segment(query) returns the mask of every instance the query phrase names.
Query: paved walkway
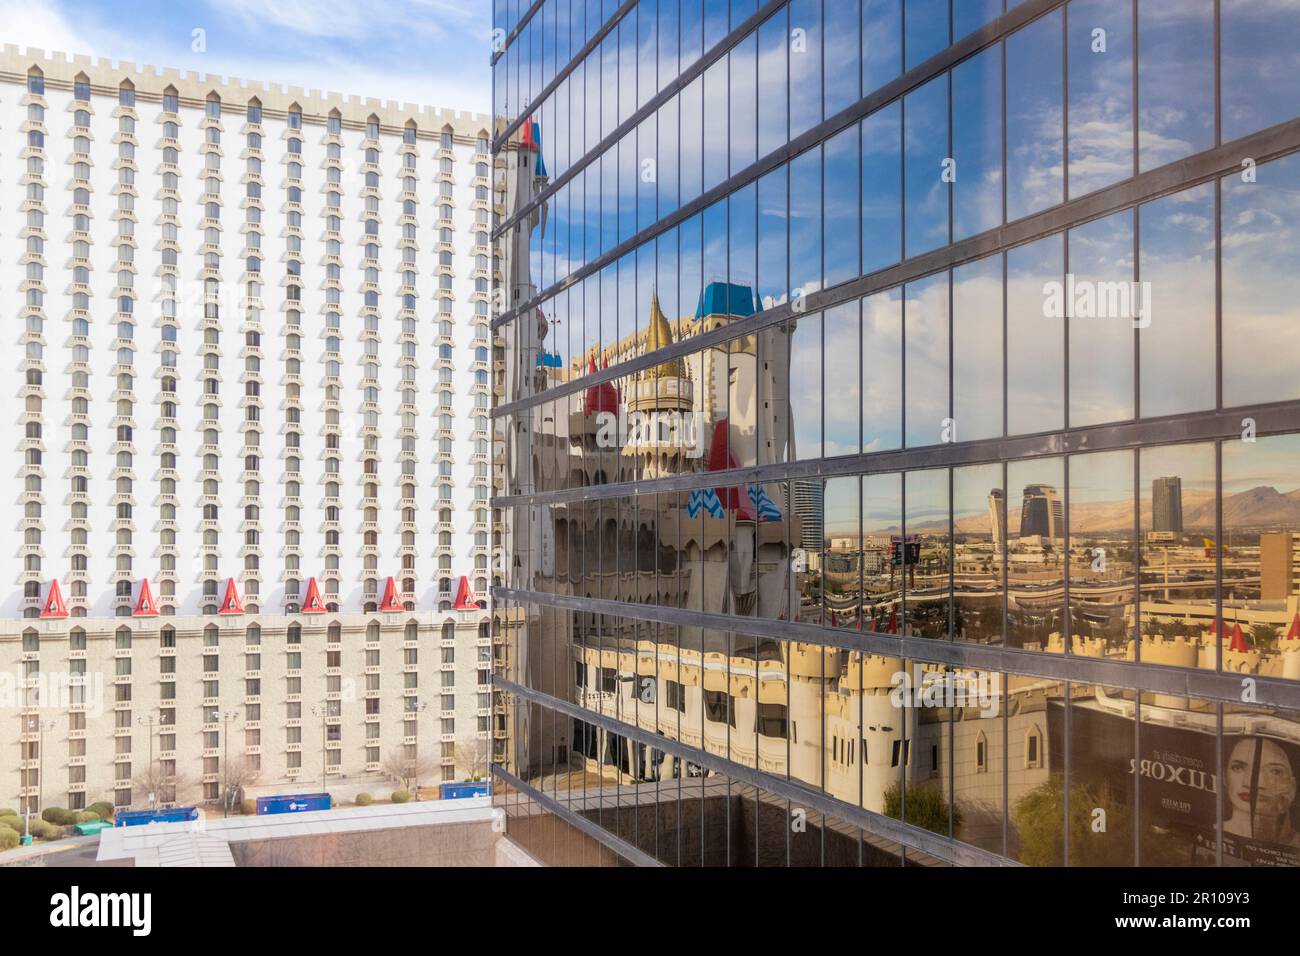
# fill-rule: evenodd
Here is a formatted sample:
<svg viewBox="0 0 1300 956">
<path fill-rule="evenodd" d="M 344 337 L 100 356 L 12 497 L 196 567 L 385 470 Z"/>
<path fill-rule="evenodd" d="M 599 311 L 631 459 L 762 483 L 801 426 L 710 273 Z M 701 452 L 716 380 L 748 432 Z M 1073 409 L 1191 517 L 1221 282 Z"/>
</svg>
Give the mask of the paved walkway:
<svg viewBox="0 0 1300 956">
<path fill-rule="evenodd" d="M 56 841 L 46 842 L 36 841 L 30 846 L 20 846 L 11 850 L 0 852 L 0 866 L 30 865 L 36 860 L 42 857 L 97 845 L 100 839 L 99 834 L 94 835 L 66 837 Z"/>
</svg>

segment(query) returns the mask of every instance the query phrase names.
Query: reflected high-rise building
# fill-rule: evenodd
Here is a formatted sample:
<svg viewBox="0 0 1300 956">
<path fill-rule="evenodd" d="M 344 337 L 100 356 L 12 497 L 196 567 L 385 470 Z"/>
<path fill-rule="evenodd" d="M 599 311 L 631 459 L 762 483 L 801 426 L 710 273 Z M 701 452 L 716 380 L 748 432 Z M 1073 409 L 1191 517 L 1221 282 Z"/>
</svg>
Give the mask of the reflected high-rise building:
<svg viewBox="0 0 1300 956">
<path fill-rule="evenodd" d="M 989 491 L 988 503 L 992 540 L 995 550 L 999 551 L 1004 547 L 1006 540 L 1006 505 L 1004 491 L 996 488 Z"/>
<path fill-rule="evenodd" d="M 1035 535 L 1049 539 L 1060 539 L 1064 532 L 1064 503 L 1060 500 L 1056 487 L 1043 484 L 1035 484 L 1024 487 L 1020 529 L 1020 537 Z"/>
<path fill-rule="evenodd" d="M 800 519 L 801 532 L 798 542 L 799 546 L 807 550 L 816 552 L 822 550 L 824 535 L 824 491 L 821 481 L 796 481 L 792 483 L 793 502 L 792 507 L 794 512 Z"/>
<path fill-rule="evenodd" d="M 1300 395 L 1291 358 L 1300 345 L 1300 290 L 1288 237 L 1300 233 L 1300 129 L 1284 51 L 1300 45 L 1300 2 L 1183 5 L 1159 18 L 1130 3 L 909 1 L 763 5 L 659 0 L 620 4 L 496 3 L 494 238 L 502 269 L 493 336 L 492 781 L 508 836 L 545 863 L 668 865 L 1300 865 L 1300 809 L 1286 786 L 1263 793 L 1266 765 L 1283 780 L 1300 773 Z M 1063 56 L 1101 28 L 1112 41 L 1104 58 Z M 1142 110 L 1124 96 L 1139 69 L 1172 82 L 1142 85 Z M 1099 806 L 1119 825 L 1094 833 L 1089 814 Z M 1257 677 L 1251 704 L 1241 704 L 1241 675 Z M 1238 161 L 1267 155 L 1244 182 Z M 951 158 L 962 172 L 954 183 L 937 176 Z"/>
<path fill-rule="evenodd" d="M 1177 476 L 1156 478 L 1152 485 L 1152 530 L 1158 532 L 1169 532 L 1180 535 L 1183 529 L 1182 490 L 1181 478 Z"/>
</svg>

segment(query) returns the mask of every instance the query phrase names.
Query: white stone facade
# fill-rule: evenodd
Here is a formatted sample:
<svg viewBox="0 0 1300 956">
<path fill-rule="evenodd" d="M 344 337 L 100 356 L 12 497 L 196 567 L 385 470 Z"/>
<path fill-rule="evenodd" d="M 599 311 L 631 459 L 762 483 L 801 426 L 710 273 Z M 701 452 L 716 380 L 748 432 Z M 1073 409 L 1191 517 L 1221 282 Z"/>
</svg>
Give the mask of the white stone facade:
<svg viewBox="0 0 1300 956">
<path fill-rule="evenodd" d="M 10 412 L 3 418 L 11 466 L 0 470 L 0 505 L 10 513 L 11 545 L 0 583 L 0 675 L 13 674 L 16 692 L 4 706 L 20 725 L 54 722 L 45 736 L 45 804 L 142 799 L 122 786 L 148 765 L 146 718 L 171 711 L 176 772 L 212 787 L 210 710 L 243 710 L 229 750 L 260 762 L 259 787 L 320 780 L 320 726 L 309 710 L 327 700 L 343 700 L 337 777 L 376 773 L 374 750 L 417 745 L 423 758 L 477 737 L 479 629 L 487 610 L 453 608 L 461 578 L 485 598 L 489 581 L 488 455 L 491 168 L 486 117 L 4 47 L 0 60 L 0 306 L 8 316 Z M 29 708 L 38 673 L 81 669 L 91 685 L 102 674 L 106 706 L 80 730 L 75 706 Z M 0 744 L 0 806 L 33 794 L 36 741 L 5 733 Z M 405 699 L 423 701 L 417 736 L 404 721 Z M 232 580 L 244 614 L 217 614 Z M 300 614 L 314 579 L 325 613 Z M 289 767 L 294 726 L 301 726 L 301 769 Z M 145 582 L 160 616 L 138 614 Z M 203 669 L 215 625 L 219 670 Z M 399 609 L 379 610 L 390 577 Z M 286 641 L 294 623 L 302 627 L 300 651 Z M 260 652 L 242 638 L 260 631 Z M 327 643 L 331 622 L 342 643 Z"/>
</svg>

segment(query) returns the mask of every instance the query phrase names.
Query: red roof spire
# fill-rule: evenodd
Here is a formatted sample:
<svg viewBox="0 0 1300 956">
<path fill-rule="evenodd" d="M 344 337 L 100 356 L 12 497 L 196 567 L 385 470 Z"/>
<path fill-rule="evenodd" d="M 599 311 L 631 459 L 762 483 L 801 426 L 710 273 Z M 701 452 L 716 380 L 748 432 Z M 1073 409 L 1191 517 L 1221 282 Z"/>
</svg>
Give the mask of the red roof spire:
<svg viewBox="0 0 1300 956">
<path fill-rule="evenodd" d="M 729 417 L 723 417 L 716 422 L 711 440 L 707 465 L 707 471 L 719 471 L 737 468 L 735 457 L 729 447 Z M 735 520 L 748 521 L 756 521 L 756 516 L 750 504 L 747 492 L 743 494 L 736 487 L 714 488 L 724 509 L 735 511 Z"/>
<path fill-rule="evenodd" d="M 309 582 L 305 598 L 301 607 L 301 613 L 310 614 L 326 613 L 326 608 L 322 600 L 319 587 L 316 578 L 312 577 Z"/>
<path fill-rule="evenodd" d="M 69 612 L 65 602 L 57 579 L 52 579 L 45 604 L 41 613 L 41 618 L 64 618 L 69 617 Z"/>
<path fill-rule="evenodd" d="M 235 580 L 229 577 L 226 590 L 218 614 L 227 615 L 244 614 L 244 609 Z"/>
<path fill-rule="evenodd" d="M 390 576 L 387 579 L 382 600 L 379 606 L 379 611 L 384 612 L 399 612 L 405 610 L 399 600 L 396 583 L 394 577 Z"/>
<path fill-rule="evenodd" d="M 457 595 L 453 607 L 454 610 L 478 610 L 479 606 L 476 598 L 471 589 L 468 576 L 461 576 L 458 587 Z"/>
<path fill-rule="evenodd" d="M 530 115 L 525 119 L 521 125 L 521 136 L 519 146 L 520 150 L 536 151 L 539 149 L 534 127 L 535 125 Z"/>
<path fill-rule="evenodd" d="M 138 598 L 133 611 L 133 617 L 159 616 L 159 609 L 153 597 L 149 581 L 146 577 L 141 580 Z"/>
<path fill-rule="evenodd" d="M 607 381 L 589 387 L 584 394 L 583 409 L 585 415 L 591 415 L 597 413 L 605 413 L 617 415 L 621 401 L 621 397 L 617 389 L 612 382 Z M 597 369 L 594 357 L 589 362 L 588 374 L 595 374 Z M 603 367 L 608 368 L 607 360 Z"/>
<path fill-rule="evenodd" d="M 1244 653 L 1249 651 L 1250 649 L 1243 632 L 1240 623 L 1235 623 L 1232 633 L 1230 645 L 1230 650 L 1234 652 Z"/>
</svg>

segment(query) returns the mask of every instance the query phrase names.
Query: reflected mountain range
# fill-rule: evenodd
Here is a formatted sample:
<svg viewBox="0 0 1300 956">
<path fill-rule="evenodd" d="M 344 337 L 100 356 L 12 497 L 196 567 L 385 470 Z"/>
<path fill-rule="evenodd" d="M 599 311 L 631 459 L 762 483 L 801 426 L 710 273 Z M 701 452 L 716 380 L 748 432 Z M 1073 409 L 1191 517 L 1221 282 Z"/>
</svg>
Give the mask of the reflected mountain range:
<svg viewBox="0 0 1300 956">
<path fill-rule="evenodd" d="M 1300 488 L 1285 494 L 1270 486 L 1261 486 L 1226 496 L 1223 500 L 1223 523 L 1234 529 L 1285 530 L 1300 527 Z M 1076 533 L 1114 532 L 1131 531 L 1133 523 L 1131 498 L 1111 501 L 1071 502 L 1069 514 L 1071 532 Z M 1215 525 L 1215 493 L 1184 489 L 1182 495 L 1184 529 L 1213 532 Z M 960 534 L 991 534 L 991 524 L 986 504 L 980 512 L 955 516 L 955 531 Z M 935 533 L 944 530 L 947 522 L 938 520 L 908 522 L 908 533 Z M 1152 499 L 1145 495 L 1141 501 L 1141 521 L 1143 530 L 1151 528 Z M 865 535 L 900 534 L 901 530 L 897 524 L 863 528 Z M 852 535 L 854 530 L 835 527 L 828 522 L 827 535 Z M 1009 509 L 1014 521 L 1018 508 Z M 1013 526 L 1012 535 L 1019 530 Z"/>
</svg>

